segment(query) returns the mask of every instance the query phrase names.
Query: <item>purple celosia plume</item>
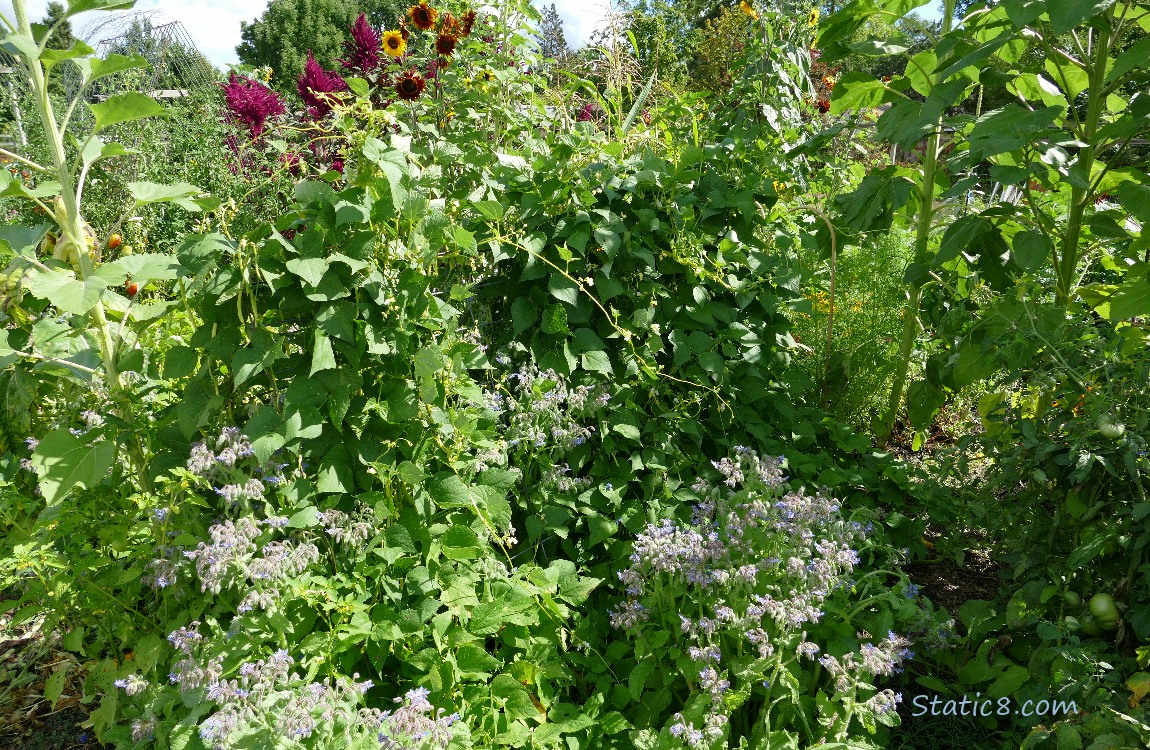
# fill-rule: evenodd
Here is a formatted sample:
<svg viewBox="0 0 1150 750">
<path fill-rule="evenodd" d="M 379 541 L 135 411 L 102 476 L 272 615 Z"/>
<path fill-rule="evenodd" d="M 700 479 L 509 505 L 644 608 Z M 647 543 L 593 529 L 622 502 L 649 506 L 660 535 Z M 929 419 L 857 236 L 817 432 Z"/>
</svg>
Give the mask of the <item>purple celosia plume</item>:
<svg viewBox="0 0 1150 750">
<path fill-rule="evenodd" d="M 360 13 L 351 28 L 351 39 L 344 43 L 344 47 L 347 57 L 339 60 L 344 70 L 365 76 L 374 72 L 379 68 L 381 60 L 382 36 L 368 23 L 365 14 Z"/>
<path fill-rule="evenodd" d="M 347 84 L 337 73 L 325 70 L 315 59 L 313 54 L 309 51 L 304 73 L 299 78 L 297 89 L 299 96 L 308 107 L 310 115 L 315 119 L 320 119 L 332 111 L 333 105 L 333 94 L 347 90 Z"/>
<path fill-rule="evenodd" d="M 223 86 L 227 108 L 233 119 L 247 128 L 251 137 L 255 139 L 263 133 L 266 121 L 269 117 L 285 113 L 285 107 L 279 96 L 273 91 L 262 84 L 249 78 L 237 75 L 233 72 Z"/>
</svg>

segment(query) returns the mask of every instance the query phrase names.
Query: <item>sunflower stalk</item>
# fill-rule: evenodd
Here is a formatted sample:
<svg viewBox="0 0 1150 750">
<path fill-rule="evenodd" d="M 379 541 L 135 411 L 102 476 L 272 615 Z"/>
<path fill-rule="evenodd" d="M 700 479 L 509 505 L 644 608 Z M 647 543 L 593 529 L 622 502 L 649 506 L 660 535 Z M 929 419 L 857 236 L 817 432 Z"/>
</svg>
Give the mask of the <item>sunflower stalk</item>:
<svg viewBox="0 0 1150 750">
<path fill-rule="evenodd" d="M 910 362 L 920 327 L 922 282 L 916 280 L 910 286 L 895 368 L 894 380 L 885 413 L 876 431 L 876 439 L 879 445 L 886 445 L 893 430 L 906 388 Z M 936 173 L 939 167 L 943 114 L 934 123 L 923 159 L 920 208 L 917 218 L 913 262 L 920 262 L 927 258 L 931 231 L 935 214 Z M 941 35 L 944 36 L 951 31 L 956 0 L 944 0 Z M 942 83 L 941 77 L 937 71 L 931 76 L 932 88 Z"/>
</svg>

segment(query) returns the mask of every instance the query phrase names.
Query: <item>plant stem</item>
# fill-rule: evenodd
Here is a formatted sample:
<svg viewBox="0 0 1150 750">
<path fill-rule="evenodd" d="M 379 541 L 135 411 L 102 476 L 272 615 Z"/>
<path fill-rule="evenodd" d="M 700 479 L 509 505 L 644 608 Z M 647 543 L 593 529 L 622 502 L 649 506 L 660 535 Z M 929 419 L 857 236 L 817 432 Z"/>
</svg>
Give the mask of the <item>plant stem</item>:
<svg viewBox="0 0 1150 750">
<path fill-rule="evenodd" d="M 885 446 L 893 430 L 906 386 L 909 367 L 920 325 L 920 307 L 923 283 L 915 280 L 910 286 L 892 388 L 884 417 L 875 437 L 879 444 Z M 940 114 L 934 125 L 923 160 L 921 191 L 921 203 L 917 220 L 915 242 L 912 263 L 918 264 L 929 260 L 929 243 L 934 214 L 935 178 L 938 166 L 943 116 Z M 955 0 L 944 0 L 941 35 L 945 35 L 950 32 L 953 20 Z M 931 76 L 932 89 L 941 83 L 940 77 L 937 73 Z"/>
<path fill-rule="evenodd" d="M 1092 60 L 1089 71 L 1088 103 L 1086 117 L 1077 136 L 1085 145 L 1078 154 L 1083 179 L 1081 185 L 1072 186 L 1069 211 L 1057 267 L 1056 305 L 1064 307 L 1069 303 L 1074 289 L 1074 273 L 1081 256 L 1079 247 L 1083 220 L 1087 206 L 1092 204 L 1091 176 L 1096 156 L 1096 146 L 1095 139 L 1106 98 L 1105 79 L 1109 51 L 1112 37 L 1109 31 L 1103 28 L 1097 31 L 1098 37 L 1093 40 Z"/>
</svg>

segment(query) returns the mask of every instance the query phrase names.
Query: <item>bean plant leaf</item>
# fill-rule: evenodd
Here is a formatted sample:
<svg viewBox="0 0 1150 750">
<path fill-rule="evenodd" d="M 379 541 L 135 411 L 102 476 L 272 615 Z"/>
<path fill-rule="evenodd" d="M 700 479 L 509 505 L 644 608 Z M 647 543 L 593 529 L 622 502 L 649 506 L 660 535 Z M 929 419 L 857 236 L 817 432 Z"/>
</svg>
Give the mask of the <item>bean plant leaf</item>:
<svg viewBox="0 0 1150 750">
<path fill-rule="evenodd" d="M 31 462 L 37 473 L 41 492 L 48 506 L 55 505 L 75 487 L 81 485 L 90 489 L 104 478 L 112 464 L 115 451 L 114 443 L 102 440 L 90 445 L 64 428 L 60 428 L 43 437 L 32 454 Z"/>
<path fill-rule="evenodd" d="M 567 313 L 565 308 L 560 304 L 550 305 L 544 310 L 542 328 L 545 333 L 556 334 L 569 334 L 570 332 L 567 323 Z"/>
<path fill-rule="evenodd" d="M 122 94 L 116 95 L 101 103 L 88 105 L 95 118 L 94 132 L 99 132 L 115 124 L 153 117 L 166 115 L 166 110 L 161 105 L 149 96 L 136 92 L 129 92 Z"/>
</svg>

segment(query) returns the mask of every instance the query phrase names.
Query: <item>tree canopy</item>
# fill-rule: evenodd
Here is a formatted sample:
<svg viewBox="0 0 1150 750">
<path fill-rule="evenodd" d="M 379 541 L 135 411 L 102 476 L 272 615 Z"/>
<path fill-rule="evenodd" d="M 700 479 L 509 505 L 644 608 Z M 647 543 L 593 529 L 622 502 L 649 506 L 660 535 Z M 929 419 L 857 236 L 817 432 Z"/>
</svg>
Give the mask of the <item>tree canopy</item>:
<svg viewBox="0 0 1150 750">
<path fill-rule="evenodd" d="M 397 28 L 399 18 L 404 14 L 409 4 L 398 0 L 271 0 L 262 16 L 254 21 L 241 23 L 241 43 L 236 50 L 241 62 L 249 65 L 270 67 L 273 72 L 272 85 L 282 89 L 292 89 L 304 68 L 309 50 L 314 54 L 318 62 L 327 69 L 336 69 L 343 52 L 343 42 L 351 36 L 349 30 L 359 13 L 364 13 L 375 28 Z"/>
<path fill-rule="evenodd" d="M 549 7 L 543 7 L 542 16 L 540 23 L 538 36 L 540 44 L 540 51 L 545 58 L 550 58 L 560 61 L 564 60 L 571 52 L 567 42 L 562 20 L 557 11 L 556 6 L 553 2 Z"/>
<path fill-rule="evenodd" d="M 46 47 L 50 49 L 69 49 L 75 40 L 71 22 L 65 18 L 66 8 L 62 3 L 53 1 L 48 3 L 45 16 L 41 23 L 46 31 L 62 20 L 47 42 Z"/>
</svg>

